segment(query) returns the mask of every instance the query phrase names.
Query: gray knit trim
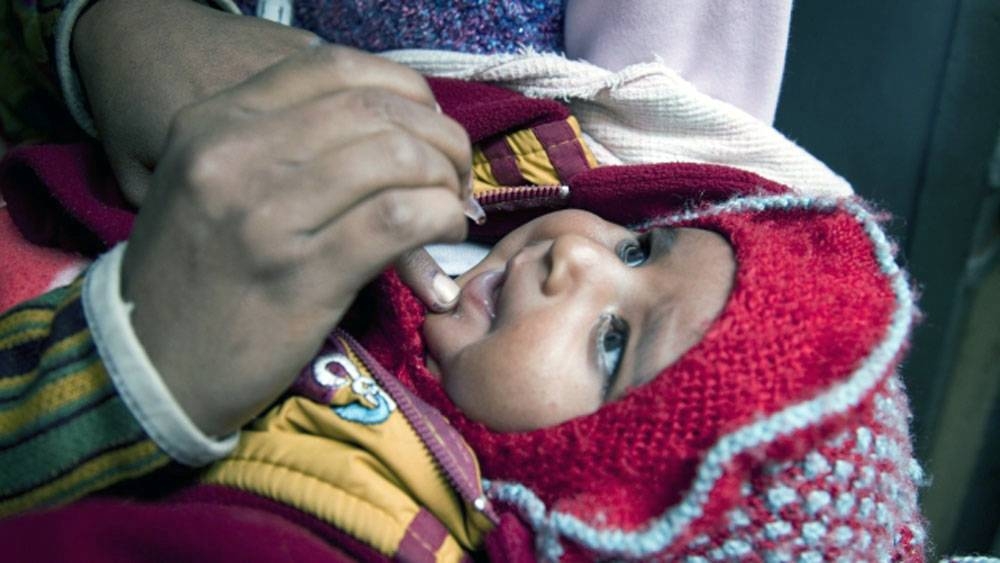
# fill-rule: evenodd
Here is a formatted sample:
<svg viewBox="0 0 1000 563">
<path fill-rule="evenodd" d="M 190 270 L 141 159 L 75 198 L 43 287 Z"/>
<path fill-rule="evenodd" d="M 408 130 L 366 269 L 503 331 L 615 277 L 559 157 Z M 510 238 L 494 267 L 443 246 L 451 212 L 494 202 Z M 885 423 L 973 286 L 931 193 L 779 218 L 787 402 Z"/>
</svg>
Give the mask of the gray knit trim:
<svg viewBox="0 0 1000 563">
<path fill-rule="evenodd" d="M 98 134 L 93 118 L 89 111 L 83 89 L 74 65 L 71 53 L 72 32 L 79 17 L 87 6 L 94 0 L 67 0 L 59 19 L 56 30 L 54 59 L 62 93 L 70 113 L 78 125 L 91 137 L 97 138 Z M 221 10 L 236 14 L 242 14 L 233 0 L 212 0 L 208 2 Z"/>
<path fill-rule="evenodd" d="M 571 513 L 550 509 L 529 487 L 517 482 L 483 481 L 488 497 L 514 506 L 535 531 L 539 559 L 556 562 L 563 554 L 562 538 L 566 538 L 590 550 L 604 555 L 646 558 L 667 548 L 700 516 L 727 464 L 741 453 L 814 425 L 832 415 L 842 413 L 859 404 L 866 394 L 875 387 L 893 364 L 910 331 L 915 309 L 913 293 L 906 275 L 895 261 L 892 245 L 880 227 L 877 219 L 860 201 L 850 198 L 816 198 L 808 196 L 779 195 L 737 198 L 699 210 L 692 210 L 652 220 L 635 226 L 638 231 L 726 213 L 757 212 L 773 210 L 810 210 L 822 212 L 844 211 L 853 215 L 873 244 L 874 256 L 881 272 L 887 277 L 896 301 L 896 306 L 883 337 L 848 377 L 809 399 L 792 405 L 720 437 L 705 454 L 683 499 L 635 531 L 595 526 Z"/>
</svg>

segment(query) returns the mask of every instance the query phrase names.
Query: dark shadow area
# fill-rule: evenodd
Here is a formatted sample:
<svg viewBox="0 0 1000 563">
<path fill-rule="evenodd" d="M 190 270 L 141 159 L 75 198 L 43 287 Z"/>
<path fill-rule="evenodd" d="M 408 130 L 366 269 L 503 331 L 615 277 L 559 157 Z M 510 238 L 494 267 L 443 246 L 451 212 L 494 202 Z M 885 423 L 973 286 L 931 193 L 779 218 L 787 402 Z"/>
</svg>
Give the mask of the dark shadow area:
<svg viewBox="0 0 1000 563">
<path fill-rule="evenodd" d="M 923 509 L 931 522 L 930 541 L 937 554 L 988 553 L 1000 543 L 997 532 L 999 511 L 997 491 L 995 441 L 997 419 L 1000 354 L 1000 320 L 976 315 L 974 310 L 1000 295 L 984 285 L 997 266 L 1000 182 L 989 175 L 1000 133 L 1000 3 L 989 0 L 912 1 L 890 0 L 875 3 L 850 0 L 836 3 L 800 1 L 794 6 L 785 80 L 775 126 L 852 182 L 857 192 L 894 214 L 889 229 L 900 245 L 901 259 L 916 280 L 924 317 L 912 337 L 913 348 L 903 370 L 915 413 L 914 428 L 918 456 L 935 483 L 923 491 Z"/>
</svg>

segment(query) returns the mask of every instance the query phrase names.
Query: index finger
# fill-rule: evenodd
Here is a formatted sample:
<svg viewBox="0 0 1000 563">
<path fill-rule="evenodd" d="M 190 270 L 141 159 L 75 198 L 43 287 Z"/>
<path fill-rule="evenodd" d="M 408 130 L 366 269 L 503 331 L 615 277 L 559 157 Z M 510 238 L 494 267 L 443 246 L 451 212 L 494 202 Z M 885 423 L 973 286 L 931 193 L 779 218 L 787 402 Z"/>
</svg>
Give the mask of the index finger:
<svg viewBox="0 0 1000 563">
<path fill-rule="evenodd" d="M 228 91 L 229 101 L 249 110 L 263 112 L 293 106 L 307 100 L 354 88 L 376 88 L 386 90 L 432 108 L 437 107 L 433 94 L 423 77 L 414 70 L 384 58 L 347 47 L 329 44 L 318 44 L 290 56 L 256 74 L 238 87 Z"/>
</svg>

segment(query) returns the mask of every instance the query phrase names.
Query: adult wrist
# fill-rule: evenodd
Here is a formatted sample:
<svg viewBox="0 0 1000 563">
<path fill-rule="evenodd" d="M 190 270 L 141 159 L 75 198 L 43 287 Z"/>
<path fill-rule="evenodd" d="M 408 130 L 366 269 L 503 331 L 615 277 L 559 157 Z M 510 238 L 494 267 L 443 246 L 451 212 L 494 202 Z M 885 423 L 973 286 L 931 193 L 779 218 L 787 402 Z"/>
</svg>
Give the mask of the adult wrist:
<svg viewBox="0 0 1000 563">
<path fill-rule="evenodd" d="M 122 258 L 126 244 L 122 243 L 98 259 L 87 274 L 82 296 L 84 310 L 93 341 L 108 374 L 123 401 L 149 437 L 172 458 L 181 463 L 192 466 L 204 465 L 223 457 L 233 450 L 238 440 L 238 431 L 222 437 L 209 435 L 196 426 L 166 385 L 135 334 L 130 319 L 133 307 L 123 299 L 120 287 Z"/>
</svg>

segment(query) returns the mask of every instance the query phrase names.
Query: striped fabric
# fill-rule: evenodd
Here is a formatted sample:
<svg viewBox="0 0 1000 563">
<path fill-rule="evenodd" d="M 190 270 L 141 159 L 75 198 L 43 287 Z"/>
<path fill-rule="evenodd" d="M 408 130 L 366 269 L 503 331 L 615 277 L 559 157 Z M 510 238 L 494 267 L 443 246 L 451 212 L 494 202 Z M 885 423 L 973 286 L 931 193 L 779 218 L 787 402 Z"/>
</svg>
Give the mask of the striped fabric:
<svg viewBox="0 0 1000 563">
<path fill-rule="evenodd" d="M 346 334 L 336 330 L 310 365 L 302 371 L 287 397 L 242 430 L 240 443 L 230 455 L 214 464 L 199 476 L 200 483 L 245 491 L 284 505 L 322 521 L 324 530 L 347 534 L 353 541 L 334 542 L 360 560 L 379 560 L 379 555 L 396 561 L 457 562 L 468 560 L 467 554 L 480 548 L 496 517 L 490 508 L 476 506 L 477 499 L 485 499 L 473 452 L 438 413 L 422 403 Z"/>
<path fill-rule="evenodd" d="M 473 154 L 474 194 L 480 195 L 501 186 L 522 186 L 531 185 L 540 186 L 566 184 L 575 174 L 597 166 L 597 162 L 581 136 L 580 127 L 575 117 L 571 116 L 563 120 L 555 121 L 517 131 L 477 145 Z"/>
<path fill-rule="evenodd" d="M 0 317 L 0 518 L 32 509 L 64 504 L 120 481 L 147 473 L 167 463 L 169 459 L 148 437 L 118 395 L 101 362 L 88 331 L 80 297 L 83 277 L 74 283 L 17 306 Z"/>
</svg>

